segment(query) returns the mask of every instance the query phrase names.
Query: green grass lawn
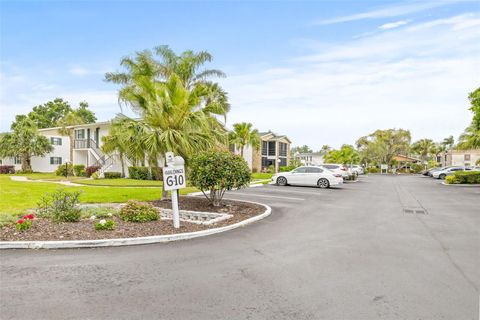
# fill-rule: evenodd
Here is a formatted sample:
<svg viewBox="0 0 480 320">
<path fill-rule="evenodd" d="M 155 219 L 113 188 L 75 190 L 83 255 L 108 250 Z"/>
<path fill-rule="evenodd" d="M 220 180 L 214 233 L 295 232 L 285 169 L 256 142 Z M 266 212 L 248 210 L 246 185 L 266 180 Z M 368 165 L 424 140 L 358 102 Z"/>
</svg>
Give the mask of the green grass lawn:
<svg viewBox="0 0 480 320">
<path fill-rule="evenodd" d="M 75 183 L 87 185 L 100 186 L 107 186 L 130 187 L 162 187 L 162 181 L 146 180 L 139 180 L 123 178 L 117 179 L 99 179 L 93 180 L 91 179 L 75 180 Z"/>
<path fill-rule="evenodd" d="M 272 179 L 270 178 L 274 175 L 270 173 L 252 173 L 252 180 L 261 180 Z"/>
<path fill-rule="evenodd" d="M 68 187 L 53 183 L 43 182 L 26 182 L 12 181 L 9 175 L 0 175 L 0 224 L 4 221 L 13 221 L 18 214 L 22 214 L 25 209 L 35 208 L 38 202 L 45 193 L 54 191 L 60 188 L 70 191 L 83 190 L 79 200 L 84 203 L 97 203 L 120 202 L 125 202 L 132 199 L 135 200 L 144 201 L 160 199 L 161 195 L 161 189 L 148 187 L 142 188 L 116 187 L 88 186 Z M 180 194 L 187 194 L 198 190 L 192 187 L 181 189 Z"/>
</svg>

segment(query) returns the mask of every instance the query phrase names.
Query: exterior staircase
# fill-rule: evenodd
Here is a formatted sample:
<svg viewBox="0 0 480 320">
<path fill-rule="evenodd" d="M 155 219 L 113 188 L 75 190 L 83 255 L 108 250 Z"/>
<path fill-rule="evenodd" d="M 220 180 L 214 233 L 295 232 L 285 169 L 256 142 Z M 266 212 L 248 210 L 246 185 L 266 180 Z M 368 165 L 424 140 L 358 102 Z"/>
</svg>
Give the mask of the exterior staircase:
<svg viewBox="0 0 480 320">
<path fill-rule="evenodd" d="M 83 139 L 81 140 L 75 140 L 74 143 L 75 149 L 86 149 L 90 150 L 96 161 L 92 166 L 96 166 L 99 167 L 98 173 L 100 177 L 104 177 L 104 173 L 111 167 L 112 167 L 114 163 L 114 158 L 110 155 L 104 154 L 97 144 L 95 140 L 91 139 Z"/>
</svg>

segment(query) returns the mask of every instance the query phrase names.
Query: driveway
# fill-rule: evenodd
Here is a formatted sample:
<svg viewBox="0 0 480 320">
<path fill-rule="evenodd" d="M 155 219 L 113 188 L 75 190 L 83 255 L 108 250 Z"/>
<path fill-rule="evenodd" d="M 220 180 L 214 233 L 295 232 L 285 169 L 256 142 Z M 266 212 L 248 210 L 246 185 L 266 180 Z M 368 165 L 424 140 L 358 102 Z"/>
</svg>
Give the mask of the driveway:
<svg viewBox="0 0 480 320">
<path fill-rule="evenodd" d="M 480 188 L 447 187 L 432 179 L 415 176 L 377 176 L 372 175 L 338 189 L 321 190 L 316 188 L 266 186 L 228 193 L 227 197 L 262 202 L 272 206 L 273 215 L 253 225 L 210 237 L 164 244 L 117 248 L 36 251 L 12 250 L 0 252 L 1 263 L 0 314 L 3 319 L 278 319 L 478 319 L 480 278 Z"/>
</svg>

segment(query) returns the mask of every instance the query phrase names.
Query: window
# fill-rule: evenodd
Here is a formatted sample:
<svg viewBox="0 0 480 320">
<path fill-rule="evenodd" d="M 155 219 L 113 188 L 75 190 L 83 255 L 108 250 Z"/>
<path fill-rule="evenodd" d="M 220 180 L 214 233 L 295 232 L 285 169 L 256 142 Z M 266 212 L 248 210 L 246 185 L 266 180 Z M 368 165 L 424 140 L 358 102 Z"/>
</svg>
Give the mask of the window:
<svg viewBox="0 0 480 320">
<path fill-rule="evenodd" d="M 50 140 L 52 145 L 62 145 L 62 138 L 55 137 L 51 137 Z"/>
<path fill-rule="evenodd" d="M 307 173 L 321 173 L 324 171 L 320 168 L 314 167 L 308 167 L 307 169 Z"/>
<path fill-rule="evenodd" d="M 271 156 L 275 156 L 276 154 L 276 142 L 274 141 L 269 141 L 268 144 L 268 155 Z"/>
<path fill-rule="evenodd" d="M 79 129 L 75 130 L 75 139 L 85 139 L 85 130 L 83 129 Z"/>
<path fill-rule="evenodd" d="M 331 170 L 332 169 L 336 169 L 340 166 L 334 165 L 323 165 L 323 167 L 324 167 Z"/>
<path fill-rule="evenodd" d="M 285 143 L 279 143 L 279 155 L 282 156 L 287 156 L 287 144 Z"/>
<path fill-rule="evenodd" d="M 58 165 L 62 164 L 62 158 L 60 157 L 50 157 L 50 164 L 54 165 Z"/>
<path fill-rule="evenodd" d="M 471 159 L 471 155 L 469 154 L 465 154 L 464 157 L 464 161 L 470 161 Z"/>
<path fill-rule="evenodd" d="M 305 167 L 300 167 L 296 169 L 293 171 L 296 173 L 305 173 L 307 172 L 307 168 Z"/>
<path fill-rule="evenodd" d="M 285 158 L 279 158 L 280 160 L 279 166 L 287 166 L 287 159 Z"/>
<path fill-rule="evenodd" d="M 268 153 L 268 142 L 266 141 L 262 141 L 262 155 L 267 155 Z"/>
<path fill-rule="evenodd" d="M 14 157 L 14 164 L 21 164 L 21 158 L 17 156 L 18 157 Z"/>
</svg>

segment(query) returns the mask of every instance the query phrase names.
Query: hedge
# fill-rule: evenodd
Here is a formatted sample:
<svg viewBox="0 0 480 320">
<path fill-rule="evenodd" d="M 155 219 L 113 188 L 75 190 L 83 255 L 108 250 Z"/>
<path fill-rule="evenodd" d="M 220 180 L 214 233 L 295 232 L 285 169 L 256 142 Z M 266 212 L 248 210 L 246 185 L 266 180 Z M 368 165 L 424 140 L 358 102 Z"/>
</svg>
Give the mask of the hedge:
<svg viewBox="0 0 480 320">
<path fill-rule="evenodd" d="M 81 164 L 78 164 L 73 166 L 73 169 L 75 176 L 85 176 L 85 165 Z"/>
<path fill-rule="evenodd" d="M 15 173 L 15 169 L 13 165 L 1 165 L 0 168 L 0 174 L 13 174 Z"/>
<path fill-rule="evenodd" d="M 480 171 L 458 171 L 453 174 L 454 175 L 448 176 L 446 178 L 446 183 L 449 184 L 480 184 Z"/>
<path fill-rule="evenodd" d="M 93 173 L 97 172 L 100 168 L 99 166 L 89 166 L 85 168 L 85 176 L 87 177 L 91 177 Z"/>
<path fill-rule="evenodd" d="M 121 178 L 121 172 L 104 172 L 104 177 L 107 179 L 116 179 Z"/>
<path fill-rule="evenodd" d="M 130 179 L 145 180 L 149 180 L 151 179 L 151 175 L 148 167 L 142 166 L 130 166 L 132 167 L 128 167 L 129 177 Z"/>
</svg>

